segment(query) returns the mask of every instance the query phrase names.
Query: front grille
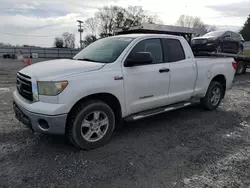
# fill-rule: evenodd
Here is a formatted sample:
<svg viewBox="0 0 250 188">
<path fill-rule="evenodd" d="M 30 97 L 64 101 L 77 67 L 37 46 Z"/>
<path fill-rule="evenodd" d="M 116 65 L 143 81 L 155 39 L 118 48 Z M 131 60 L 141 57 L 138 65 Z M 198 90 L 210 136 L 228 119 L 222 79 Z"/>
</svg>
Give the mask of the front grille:
<svg viewBox="0 0 250 188">
<path fill-rule="evenodd" d="M 191 42 L 194 44 L 205 44 L 207 41 L 207 39 L 195 39 Z"/>
<path fill-rule="evenodd" d="M 17 84 L 16 82 L 17 89 L 20 95 L 24 98 L 29 101 L 33 101 L 32 86 L 31 77 L 28 76 L 20 73 L 17 73 Z"/>
</svg>

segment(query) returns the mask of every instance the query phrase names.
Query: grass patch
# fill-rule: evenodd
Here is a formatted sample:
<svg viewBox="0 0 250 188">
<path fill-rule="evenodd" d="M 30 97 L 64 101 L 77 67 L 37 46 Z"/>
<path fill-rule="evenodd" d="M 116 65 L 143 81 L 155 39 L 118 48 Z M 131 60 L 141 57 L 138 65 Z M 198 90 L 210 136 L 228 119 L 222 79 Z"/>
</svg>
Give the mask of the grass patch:
<svg viewBox="0 0 250 188">
<path fill-rule="evenodd" d="M 246 50 L 242 53 L 245 55 L 249 57 L 250 57 L 250 50 Z"/>
</svg>

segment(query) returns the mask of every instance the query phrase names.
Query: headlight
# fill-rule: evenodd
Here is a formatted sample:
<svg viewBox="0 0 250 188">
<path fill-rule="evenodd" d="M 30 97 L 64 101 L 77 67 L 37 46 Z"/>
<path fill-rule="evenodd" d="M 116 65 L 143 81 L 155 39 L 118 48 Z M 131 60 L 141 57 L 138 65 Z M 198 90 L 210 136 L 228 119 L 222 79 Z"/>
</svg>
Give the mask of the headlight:
<svg viewBox="0 0 250 188">
<path fill-rule="evenodd" d="M 38 94 L 41 95 L 51 96 L 55 96 L 59 94 L 67 87 L 68 83 L 67 81 L 53 82 L 41 81 L 36 82 L 38 83 Z"/>
<path fill-rule="evenodd" d="M 207 38 L 207 43 L 213 43 L 214 41 L 214 39 L 213 38 L 209 38 L 208 40 Z"/>
</svg>

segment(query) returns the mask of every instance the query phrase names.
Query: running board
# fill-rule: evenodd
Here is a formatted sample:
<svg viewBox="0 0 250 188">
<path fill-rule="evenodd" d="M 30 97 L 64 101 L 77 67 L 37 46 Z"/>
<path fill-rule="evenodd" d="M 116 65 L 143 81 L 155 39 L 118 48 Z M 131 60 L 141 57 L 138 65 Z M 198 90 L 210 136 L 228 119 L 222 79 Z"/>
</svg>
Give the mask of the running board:
<svg viewBox="0 0 250 188">
<path fill-rule="evenodd" d="M 126 121 L 134 121 L 148 117 L 159 114 L 175 110 L 189 106 L 193 104 L 198 101 L 188 101 L 184 102 L 178 103 L 171 105 L 167 106 L 158 108 L 156 109 L 146 111 L 131 115 L 123 119 Z"/>
</svg>

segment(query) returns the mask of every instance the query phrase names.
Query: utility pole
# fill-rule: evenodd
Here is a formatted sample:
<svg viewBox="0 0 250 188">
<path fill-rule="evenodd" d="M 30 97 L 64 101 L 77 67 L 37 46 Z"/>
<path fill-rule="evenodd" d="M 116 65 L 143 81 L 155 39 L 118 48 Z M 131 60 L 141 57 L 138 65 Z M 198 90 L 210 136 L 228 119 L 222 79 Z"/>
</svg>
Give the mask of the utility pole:
<svg viewBox="0 0 250 188">
<path fill-rule="evenodd" d="M 78 24 L 79 27 L 78 31 L 80 34 L 80 44 L 81 50 L 83 48 L 82 45 L 82 39 L 83 27 L 82 29 L 83 26 L 82 25 L 83 21 L 79 20 L 76 21 L 79 22 L 79 26 Z"/>
</svg>

